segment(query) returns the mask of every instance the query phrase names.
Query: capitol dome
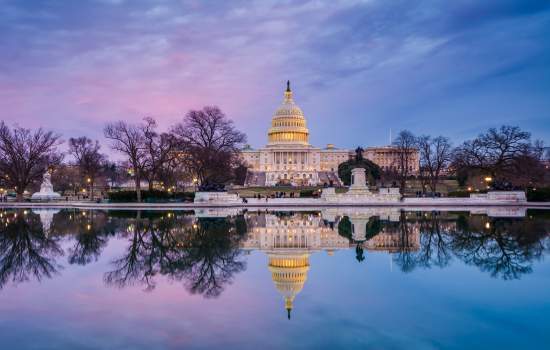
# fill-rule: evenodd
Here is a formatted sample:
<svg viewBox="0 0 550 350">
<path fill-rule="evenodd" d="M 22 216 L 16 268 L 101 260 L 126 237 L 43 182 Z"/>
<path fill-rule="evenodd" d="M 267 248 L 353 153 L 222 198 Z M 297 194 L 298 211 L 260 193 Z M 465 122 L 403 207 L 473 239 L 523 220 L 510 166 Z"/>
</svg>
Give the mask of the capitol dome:
<svg viewBox="0 0 550 350">
<path fill-rule="evenodd" d="M 307 145 L 309 144 L 309 130 L 307 129 L 305 117 L 300 107 L 294 103 L 289 81 L 288 80 L 283 102 L 276 111 L 272 119 L 272 123 L 268 133 L 268 145 L 294 144 Z"/>
<path fill-rule="evenodd" d="M 269 258 L 269 269 L 272 275 L 272 279 L 278 291 L 284 297 L 285 303 L 285 307 L 288 313 L 288 317 L 290 320 L 290 313 L 293 307 L 293 302 L 295 297 L 302 289 L 307 278 L 307 273 L 309 269 L 309 256 L 307 253 L 273 254 L 268 254 Z"/>
</svg>

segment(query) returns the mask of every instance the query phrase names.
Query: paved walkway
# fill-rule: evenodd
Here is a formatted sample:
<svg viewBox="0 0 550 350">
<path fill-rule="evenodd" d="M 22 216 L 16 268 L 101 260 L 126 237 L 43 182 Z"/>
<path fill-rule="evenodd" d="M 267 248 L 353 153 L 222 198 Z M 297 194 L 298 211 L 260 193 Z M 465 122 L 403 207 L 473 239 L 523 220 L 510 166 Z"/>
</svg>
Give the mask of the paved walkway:
<svg viewBox="0 0 550 350">
<path fill-rule="evenodd" d="M 124 209 L 133 210 L 137 209 L 158 210 L 180 209 L 213 208 L 290 208 L 295 210 L 301 208 L 352 207 L 390 207 L 417 208 L 424 210 L 431 208 L 442 210 L 449 208 L 476 207 L 514 207 L 550 209 L 550 202 L 504 202 L 476 200 L 466 200 L 462 198 L 407 198 L 398 202 L 328 203 L 320 199 L 310 198 L 283 198 L 255 199 L 248 199 L 248 203 L 237 202 L 229 203 L 117 203 L 73 202 L 60 201 L 56 202 L 0 202 L 0 208 L 60 208 L 95 209 Z"/>
</svg>

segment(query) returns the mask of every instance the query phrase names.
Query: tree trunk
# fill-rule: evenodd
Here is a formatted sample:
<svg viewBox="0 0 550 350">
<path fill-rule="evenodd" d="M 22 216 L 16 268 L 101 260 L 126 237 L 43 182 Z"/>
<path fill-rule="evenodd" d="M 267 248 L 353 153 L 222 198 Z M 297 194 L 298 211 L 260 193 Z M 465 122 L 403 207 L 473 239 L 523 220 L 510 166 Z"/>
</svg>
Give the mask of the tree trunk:
<svg viewBox="0 0 550 350">
<path fill-rule="evenodd" d="M 431 182 L 430 187 L 433 195 L 434 193 L 435 195 L 437 188 L 437 179 L 433 178 Z"/>
<path fill-rule="evenodd" d="M 94 199 L 94 183 L 92 180 L 90 183 L 90 196 L 92 202 Z"/>
<path fill-rule="evenodd" d="M 140 176 L 136 173 L 135 182 L 137 198 L 137 202 L 140 203 L 141 201 L 141 189 L 140 184 L 141 186 L 141 180 Z"/>
<path fill-rule="evenodd" d="M 24 193 L 22 192 L 17 192 L 16 195 L 16 201 L 19 202 L 23 202 L 24 197 Z"/>
<path fill-rule="evenodd" d="M 150 192 L 153 191 L 153 180 L 149 180 L 148 183 L 148 189 Z"/>
</svg>

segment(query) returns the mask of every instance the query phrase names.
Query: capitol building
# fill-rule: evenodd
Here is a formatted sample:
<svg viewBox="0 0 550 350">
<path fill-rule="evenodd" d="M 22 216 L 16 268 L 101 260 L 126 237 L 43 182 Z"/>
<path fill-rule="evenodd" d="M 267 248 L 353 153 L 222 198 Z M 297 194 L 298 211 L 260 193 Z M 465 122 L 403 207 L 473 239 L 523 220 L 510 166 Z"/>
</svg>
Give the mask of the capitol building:
<svg viewBox="0 0 550 350">
<path fill-rule="evenodd" d="M 265 147 L 256 150 L 246 147 L 242 152 L 242 156 L 249 170 L 247 176 L 245 186 L 273 186 L 278 184 L 298 186 L 332 185 L 342 185 L 337 173 L 339 164 L 348 160 L 356 153 L 352 150 L 335 148 L 331 143 L 323 149 L 312 146 L 309 142 L 309 131 L 303 111 L 294 101 L 290 83 L 288 81 L 282 104 L 276 110 L 267 133 L 268 143 Z M 382 169 L 387 170 L 396 165 L 398 156 L 394 147 L 387 146 L 383 147 L 370 147 L 365 149 L 364 157 L 379 165 Z M 411 170 L 413 172 L 418 171 L 418 156 L 416 153 Z"/>
</svg>

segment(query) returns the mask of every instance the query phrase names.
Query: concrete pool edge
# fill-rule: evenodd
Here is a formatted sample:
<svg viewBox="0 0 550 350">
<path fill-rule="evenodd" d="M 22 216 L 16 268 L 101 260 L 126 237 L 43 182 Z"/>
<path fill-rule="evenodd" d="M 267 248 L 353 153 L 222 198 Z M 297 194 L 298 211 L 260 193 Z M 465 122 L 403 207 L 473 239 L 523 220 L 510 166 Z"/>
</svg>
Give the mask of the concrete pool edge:
<svg viewBox="0 0 550 350">
<path fill-rule="evenodd" d="M 533 209 L 550 209 L 550 202 L 484 202 L 481 201 L 474 203 L 466 201 L 437 201 L 409 202 L 405 201 L 397 202 L 392 202 L 344 203 L 321 203 L 313 201 L 304 202 L 306 201 L 297 202 L 291 201 L 279 202 L 271 198 L 268 202 L 260 201 L 252 203 L 136 203 L 102 203 L 80 202 L 6 202 L 0 203 L 0 208 L 29 208 L 82 209 L 105 209 L 128 210 L 172 210 L 176 209 L 183 210 L 187 209 L 191 210 L 205 208 L 237 208 L 241 209 L 262 208 L 292 208 L 295 210 L 302 208 L 358 207 L 387 207 L 410 208 L 436 208 L 440 210 L 444 208 L 491 207 L 517 207 Z"/>
</svg>

